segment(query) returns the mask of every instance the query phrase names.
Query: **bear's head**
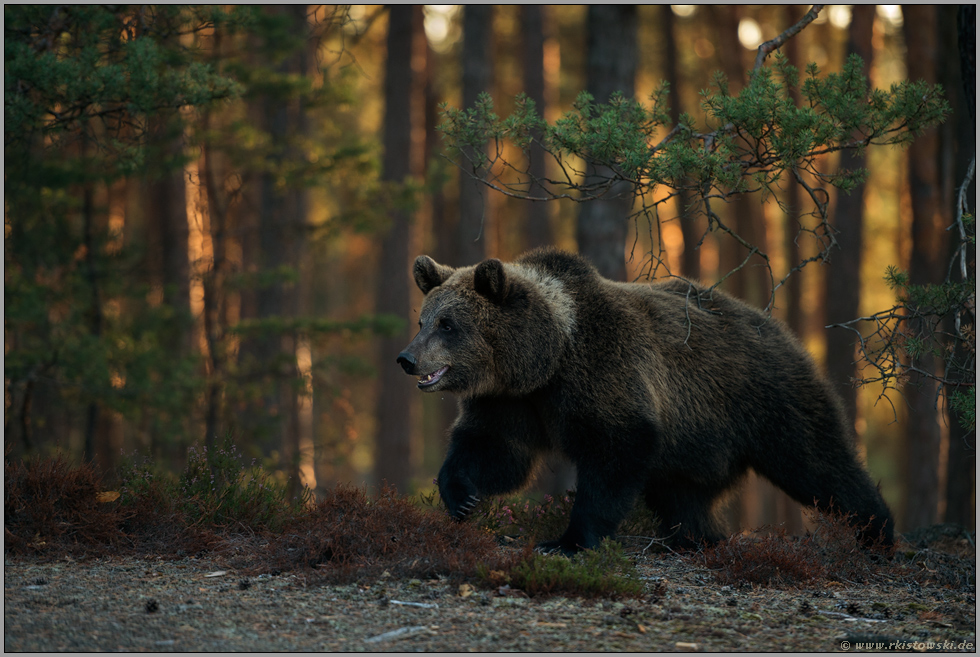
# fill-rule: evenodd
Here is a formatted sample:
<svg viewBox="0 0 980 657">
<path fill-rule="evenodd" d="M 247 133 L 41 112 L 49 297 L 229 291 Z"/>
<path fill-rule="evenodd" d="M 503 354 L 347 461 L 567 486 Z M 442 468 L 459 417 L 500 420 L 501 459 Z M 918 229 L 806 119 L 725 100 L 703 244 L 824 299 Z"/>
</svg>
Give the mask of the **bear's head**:
<svg viewBox="0 0 980 657">
<path fill-rule="evenodd" d="M 418 387 L 425 391 L 446 391 L 469 397 L 485 395 L 522 395 L 542 387 L 552 378 L 571 339 L 574 327 L 574 311 L 571 298 L 559 280 L 532 267 L 489 259 L 473 266 L 456 269 L 437 263 L 429 256 L 419 256 L 414 263 L 414 279 L 425 296 L 420 313 L 419 332 L 397 359 L 408 374 L 419 376 Z"/>
</svg>

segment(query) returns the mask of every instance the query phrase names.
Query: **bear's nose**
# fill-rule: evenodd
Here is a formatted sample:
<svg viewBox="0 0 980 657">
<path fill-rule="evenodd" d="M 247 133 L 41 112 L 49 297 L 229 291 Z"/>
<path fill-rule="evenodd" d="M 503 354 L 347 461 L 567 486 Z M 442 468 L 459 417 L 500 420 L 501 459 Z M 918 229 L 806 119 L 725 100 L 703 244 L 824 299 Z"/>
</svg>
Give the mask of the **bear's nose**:
<svg viewBox="0 0 980 657">
<path fill-rule="evenodd" d="M 396 362 L 401 365 L 407 374 L 413 374 L 417 363 L 415 357 L 410 352 L 404 351 L 398 355 Z"/>
</svg>

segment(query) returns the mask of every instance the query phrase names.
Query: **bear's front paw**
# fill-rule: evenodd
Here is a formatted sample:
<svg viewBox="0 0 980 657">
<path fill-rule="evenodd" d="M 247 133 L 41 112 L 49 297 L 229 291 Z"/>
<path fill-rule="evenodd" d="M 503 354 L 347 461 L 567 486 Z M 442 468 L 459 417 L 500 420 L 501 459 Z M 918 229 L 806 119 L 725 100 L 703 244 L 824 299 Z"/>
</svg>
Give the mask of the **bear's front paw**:
<svg viewBox="0 0 980 657">
<path fill-rule="evenodd" d="M 480 499 L 475 495 L 471 494 L 457 506 L 455 512 L 449 512 L 456 520 L 462 520 L 469 515 L 480 501 Z"/>
<path fill-rule="evenodd" d="M 446 482 L 440 482 L 440 495 L 451 517 L 460 521 L 464 519 L 470 514 L 480 501 L 476 488 L 469 479 Z"/>
</svg>

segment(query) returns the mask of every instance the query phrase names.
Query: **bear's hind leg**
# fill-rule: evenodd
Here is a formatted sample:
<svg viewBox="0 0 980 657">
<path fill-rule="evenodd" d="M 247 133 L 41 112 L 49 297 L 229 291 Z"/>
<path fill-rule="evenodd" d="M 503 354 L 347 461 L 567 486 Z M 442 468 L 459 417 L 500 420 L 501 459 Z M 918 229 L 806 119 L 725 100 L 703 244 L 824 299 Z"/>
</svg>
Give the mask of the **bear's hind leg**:
<svg viewBox="0 0 980 657">
<path fill-rule="evenodd" d="M 889 548 L 893 543 L 894 524 L 889 510 L 866 470 L 860 465 L 852 448 L 844 442 L 846 438 L 834 436 L 826 440 L 812 453 L 806 449 L 784 449 L 775 454 L 771 450 L 764 459 L 755 459 L 752 467 L 801 504 L 827 512 L 831 511 L 852 516 L 851 522 L 858 530 L 861 541 L 868 547 L 879 544 Z"/>
<path fill-rule="evenodd" d="M 722 540 L 728 535 L 714 510 L 721 493 L 704 490 L 689 486 L 658 481 L 648 485 L 645 491 L 645 500 L 647 505 L 660 521 L 659 533 L 671 544 L 683 548 L 696 548 L 706 543 L 713 544 Z"/>
<path fill-rule="evenodd" d="M 629 467 L 610 461 L 601 464 L 594 462 L 577 462 L 577 482 L 575 498 L 568 527 L 559 540 L 538 543 L 537 548 L 546 552 L 559 551 L 569 556 L 583 549 L 595 549 L 605 537 L 614 537 L 619 524 L 631 509 L 640 491 L 638 483 L 640 476 L 630 476 Z"/>
</svg>

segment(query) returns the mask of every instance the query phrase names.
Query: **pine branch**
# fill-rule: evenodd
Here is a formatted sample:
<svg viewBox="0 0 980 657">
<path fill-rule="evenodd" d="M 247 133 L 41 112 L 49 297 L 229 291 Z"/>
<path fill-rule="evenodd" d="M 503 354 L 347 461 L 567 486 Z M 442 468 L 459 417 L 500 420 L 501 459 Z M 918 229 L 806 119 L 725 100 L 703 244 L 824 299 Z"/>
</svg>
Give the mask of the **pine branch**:
<svg viewBox="0 0 980 657">
<path fill-rule="evenodd" d="M 774 51 L 782 46 L 786 41 L 794 36 L 817 18 L 824 5 L 813 5 L 810 10 L 806 13 L 802 19 L 773 39 L 764 43 L 759 46 L 753 69 L 753 72 L 761 68 L 766 57 Z"/>
</svg>

